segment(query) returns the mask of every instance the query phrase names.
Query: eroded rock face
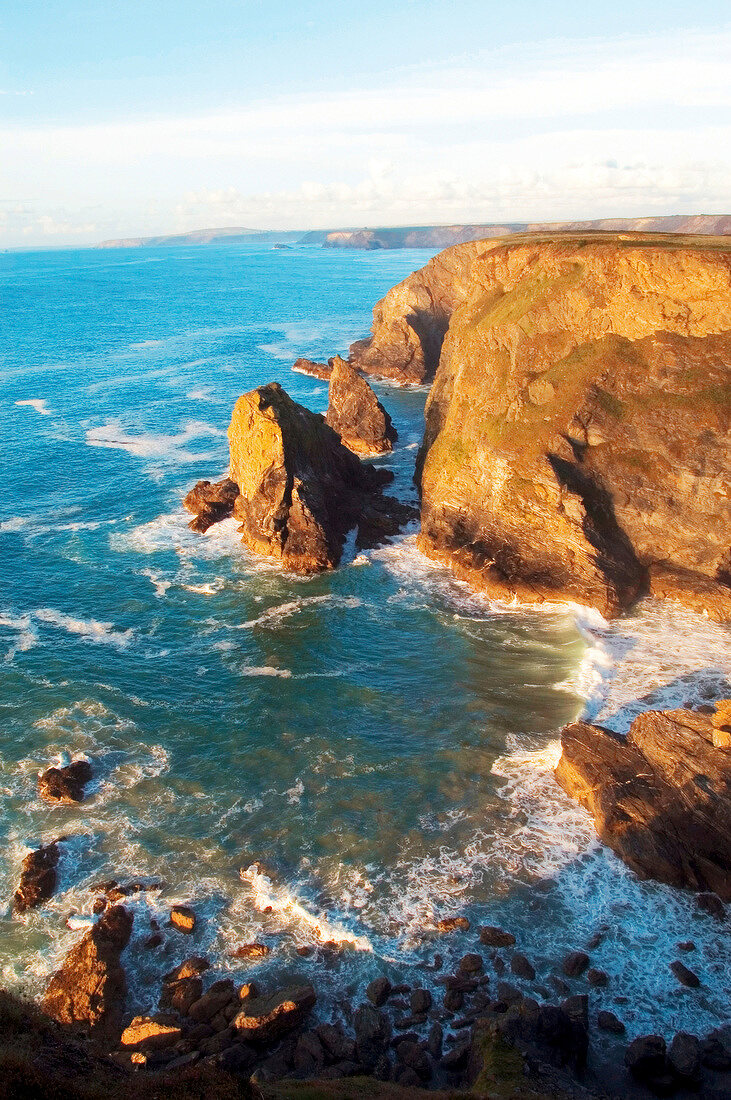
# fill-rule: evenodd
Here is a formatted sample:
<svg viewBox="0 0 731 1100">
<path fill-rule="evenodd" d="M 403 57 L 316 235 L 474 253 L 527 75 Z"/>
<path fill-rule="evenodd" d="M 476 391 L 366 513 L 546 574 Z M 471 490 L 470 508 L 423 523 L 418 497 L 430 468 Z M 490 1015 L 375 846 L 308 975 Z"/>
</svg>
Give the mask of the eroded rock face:
<svg viewBox="0 0 731 1100">
<path fill-rule="evenodd" d="M 14 909 L 20 913 L 40 905 L 51 897 L 55 890 L 57 879 L 57 866 L 60 855 L 58 843 L 55 841 L 30 853 L 23 859 L 20 882 L 14 896 Z"/>
<path fill-rule="evenodd" d="M 713 891 L 726 900 L 731 899 L 731 752 L 714 746 L 712 715 L 682 709 L 664 712 L 650 711 L 637 716 L 626 738 L 581 721 L 567 727 L 562 732 L 562 755 L 555 772 L 558 783 L 593 815 L 598 834 L 640 877 L 657 879 L 677 887 Z"/>
<path fill-rule="evenodd" d="M 352 357 L 359 369 L 371 369 L 379 354 L 407 374 L 428 377 L 424 339 L 409 338 L 413 359 L 394 350 L 407 325 L 432 332 L 448 328 L 426 412 L 427 426 L 421 455 L 422 517 L 421 548 L 484 590 L 529 600 L 574 598 L 613 616 L 649 590 L 681 599 L 719 619 L 731 618 L 729 538 L 731 523 L 731 388 L 731 249 L 726 239 L 589 234 L 581 238 L 527 236 L 455 247 L 393 290 L 376 309 L 373 341 Z"/>
<path fill-rule="evenodd" d="M 199 481 L 184 499 L 183 503 L 185 508 L 194 514 L 194 519 L 190 521 L 189 526 L 192 530 L 205 534 L 209 527 L 232 514 L 238 491 L 238 485 L 228 477 L 215 483 L 205 480 Z"/>
<path fill-rule="evenodd" d="M 320 416 L 295 403 L 277 383 L 271 383 L 238 398 L 228 432 L 230 447 L 230 473 L 240 490 L 234 508 L 244 542 L 256 552 L 281 559 L 283 566 L 296 572 L 308 573 L 330 568 L 338 563 L 347 531 L 358 522 L 365 526 L 387 510 L 379 490 L 393 475 L 361 464 Z"/>
<path fill-rule="evenodd" d="M 133 920 L 132 914 L 123 906 L 111 906 L 67 955 L 60 969 L 52 977 L 42 1003 L 45 1012 L 62 1024 L 71 1025 L 111 1038 L 119 1035 L 126 994 L 126 979 L 119 957 L 129 941 Z"/>
<path fill-rule="evenodd" d="M 38 785 L 40 795 L 47 801 L 68 804 L 75 804 L 83 801 L 85 785 L 91 780 L 93 772 L 90 762 L 80 758 L 64 766 L 51 766 L 39 776 Z"/>
<path fill-rule="evenodd" d="M 391 451 L 397 436 L 390 417 L 366 380 L 348 363 L 338 356 L 332 360 L 329 391 L 329 404 L 325 419 L 327 424 L 339 435 L 343 444 L 356 454 L 366 456 L 378 455 Z"/>
</svg>

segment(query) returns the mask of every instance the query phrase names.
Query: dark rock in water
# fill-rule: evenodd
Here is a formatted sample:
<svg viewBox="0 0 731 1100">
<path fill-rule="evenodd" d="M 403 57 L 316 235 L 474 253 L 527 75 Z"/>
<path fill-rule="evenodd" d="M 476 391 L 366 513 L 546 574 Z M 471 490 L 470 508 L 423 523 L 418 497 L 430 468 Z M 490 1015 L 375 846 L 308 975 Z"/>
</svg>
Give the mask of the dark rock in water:
<svg viewBox="0 0 731 1100">
<path fill-rule="evenodd" d="M 581 995 L 573 995 L 565 999 L 561 1006 L 564 1012 L 573 1020 L 580 1024 L 584 1030 L 588 1030 L 589 1021 L 588 1010 L 588 996 L 585 994 Z"/>
<path fill-rule="evenodd" d="M 316 1002 L 316 995 L 312 985 L 302 985 L 289 987 L 270 995 L 248 998 L 242 1002 L 241 1011 L 234 1017 L 233 1024 L 243 1039 L 250 1042 L 271 1042 L 286 1034 L 302 1023 Z"/>
<path fill-rule="evenodd" d="M 697 895 L 695 900 L 696 908 L 719 920 L 725 919 L 726 913 L 725 906 L 721 899 L 716 893 L 708 892 L 704 892 Z"/>
<path fill-rule="evenodd" d="M 13 899 L 14 909 L 20 913 L 40 905 L 53 895 L 57 881 L 57 866 L 60 855 L 57 840 L 30 853 L 23 859 L 20 882 Z"/>
<path fill-rule="evenodd" d="M 675 1074 L 687 1082 L 693 1082 L 699 1079 L 701 1071 L 701 1058 L 702 1052 L 700 1040 L 695 1036 L 684 1032 L 679 1032 L 674 1036 L 667 1053 L 668 1063 Z"/>
<path fill-rule="evenodd" d="M 590 968 L 586 974 L 587 980 L 589 984 L 595 987 L 606 987 L 609 982 L 609 978 L 605 971 L 595 968 Z"/>
<path fill-rule="evenodd" d="M 619 1035 L 625 1033 L 626 1029 L 624 1023 L 618 1019 L 616 1015 L 610 1011 L 606 1010 L 601 1010 L 597 1016 L 597 1026 L 602 1030 L 610 1032 Z"/>
<path fill-rule="evenodd" d="M 432 1074 L 431 1060 L 428 1054 L 422 1047 L 420 1043 L 411 1041 L 402 1041 L 396 1048 L 396 1054 L 399 1061 L 413 1071 L 417 1076 L 418 1083 L 428 1081 Z"/>
<path fill-rule="evenodd" d="M 427 1040 L 427 1048 L 429 1053 L 433 1059 L 438 1060 L 442 1054 L 444 1033 L 441 1024 L 436 1020 L 430 1028 Z"/>
<path fill-rule="evenodd" d="M 397 437 L 389 415 L 366 380 L 348 363 L 338 356 L 331 360 L 332 366 L 329 389 L 329 403 L 325 421 L 340 437 L 342 442 L 348 449 L 361 456 L 371 456 L 390 452 Z"/>
<path fill-rule="evenodd" d="M 468 953 L 461 958 L 458 968 L 459 973 L 464 974 L 477 974 L 481 973 L 484 967 L 483 957 L 475 953 Z"/>
<path fill-rule="evenodd" d="M 698 988 L 701 984 L 700 979 L 697 975 L 677 959 L 670 964 L 670 969 L 677 979 L 680 984 L 690 988 Z"/>
<path fill-rule="evenodd" d="M 268 957 L 271 953 L 271 948 L 267 945 L 255 942 L 239 946 L 230 952 L 231 957 L 242 959 L 256 959 Z"/>
<path fill-rule="evenodd" d="M 384 1051 L 391 1038 L 391 1028 L 388 1018 L 371 1004 L 363 1004 L 356 1011 L 354 1018 L 354 1024 L 357 1052 L 359 1061 L 366 1067 L 373 1068 Z"/>
<path fill-rule="evenodd" d="M 83 801 L 85 785 L 91 780 L 93 772 L 89 761 L 81 759 L 60 767 L 53 766 L 49 768 L 39 776 L 38 785 L 40 796 L 49 801 L 67 804 L 76 804 Z"/>
<path fill-rule="evenodd" d="M 196 915 L 192 908 L 182 905 L 176 905 L 171 908 L 170 915 L 171 924 L 179 931 L 189 935 L 193 932 L 196 922 Z"/>
<path fill-rule="evenodd" d="M 562 968 L 563 972 L 567 977 L 574 978 L 581 976 L 586 970 L 589 965 L 590 960 L 588 955 L 582 951 L 575 951 L 568 954 L 564 959 L 562 963 Z"/>
<path fill-rule="evenodd" d="M 711 1032 L 702 1045 L 702 1057 L 703 1065 L 713 1070 L 723 1072 L 731 1070 L 731 1025 L 726 1025 Z"/>
<path fill-rule="evenodd" d="M 230 448 L 230 473 L 240 490 L 233 510 L 244 542 L 257 553 L 280 559 L 285 568 L 301 573 L 312 573 L 333 567 L 339 562 L 346 533 L 357 524 L 364 534 L 382 526 L 391 515 L 391 534 L 398 503 L 381 496 L 381 488 L 394 477 L 390 472 L 361 463 L 341 442 L 336 433 L 325 423 L 323 417 L 295 403 L 277 383 L 271 383 L 238 398 L 228 432 Z"/>
<path fill-rule="evenodd" d="M 646 1083 L 666 1072 L 666 1044 L 664 1039 L 657 1035 L 649 1035 L 636 1038 L 630 1043 L 625 1053 L 625 1064 L 635 1078 L 642 1083 Z"/>
<path fill-rule="evenodd" d="M 369 1001 L 377 1007 L 382 1006 L 391 994 L 392 987 L 390 981 L 385 977 L 379 977 L 371 982 L 366 989 L 366 995 Z"/>
<path fill-rule="evenodd" d="M 296 372 L 305 374 L 327 381 L 330 379 L 332 368 L 332 359 L 326 364 L 319 363 L 300 356 L 294 363 L 291 369 Z"/>
<path fill-rule="evenodd" d="M 498 947 L 507 947 L 512 946 L 516 943 L 514 935 L 499 928 L 492 926 L 483 926 L 480 930 L 480 941 L 487 946 Z"/>
<path fill-rule="evenodd" d="M 651 877 L 678 887 L 714 892 L 731 900 L 731 754 L 714 747 L 710 716 L 684 709 L 671 711 L 647 711 L 636 718 L 626 738 L 580 721 L 562 731 L 562 755 L 555 772 L 558 783 L 592 813 L 600 837 L 642 878 Z"/>
<path fill-rule="evenodd" d="M 513 974 L 525 980 L 531 981 L 535 979 L 536 974 L 535 969 L 526 956 L 521 953 L 515 953 L 512 958 L 510 964 L 510 968 Z"/>
<path fill-rule="evenodd" d="M 120 963 L 120 956 L 129 941 L 133 922 L 132 914 L 122 906 L 111 906 L 65 958 L 60 970 L 53 975 L 43 1000 L 43 1009 L 61 1024 L 77 1025 L 96 1034 L 111 1036 L 119 1033 L 127 987 L 124 971 Z"/>
<path fill-rule="evenodd" d="M 191 1004 L 188 1009 L 188 1016 L 196 1023 L 210 1023 L 219 1012 L 234 1001 L 236 997 L 233 982 L 229 980 L 224 980 L 214 984 L 198 999 Z"/>
<path fill-rule="evenodd" d="M 192 977 L 197 977 L 210 968 L 210 963 L 205 957 L 199 956 L 192 956 L 164 976 L 164 982 L 172 982 Z"/>
<path fill-rule="evenodd" d="M 356 1045 L 354 1040 L 345 1034 L 342 1028 L 334 1025 L 323 1024 L 314 1029 L 322 1045 L 327 1059 L 332 1062 L 351 1061 L 356 1061 Z"/>
<path fill-rule="evenodd" d="M 197 482 L 193 489 L 188 492 L 183 502 L 185 508 L 194 514 L 195 518 L 188 525 L 194 531 L 204 533 L 214 524 L 232 515 L 235 501 L 238 494 L 238 485 L 228 477 L 216 483 L 205 480 Z"/>
<path fill-rule="evenodd" d="M 413 991 L 410 995 L 410 1006 L 411 1010 L 414 1015 L 419 1015 L 427 1013 L 431 1007 L 432 1001 L 431 993 L 427 989 L 421 988 Z"/>
<path fill-rule="evenodd" d="M 458 989 L 447 989 L 444 998 L 444 1008 L 446 1012 L 451 1013 L 457 1012 L 462 1008 L 464 1001 L 464 993 Z"/>
</svg>

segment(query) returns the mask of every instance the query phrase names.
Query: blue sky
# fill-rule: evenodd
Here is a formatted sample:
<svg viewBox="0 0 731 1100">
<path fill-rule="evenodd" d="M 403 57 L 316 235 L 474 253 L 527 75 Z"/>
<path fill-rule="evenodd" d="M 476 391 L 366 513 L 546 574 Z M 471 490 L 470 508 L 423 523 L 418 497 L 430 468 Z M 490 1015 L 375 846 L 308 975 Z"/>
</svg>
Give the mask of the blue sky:
<svg viewBox="0 0 731 1100">
<path fill-rule="evenodd" d="M 423 0 L 300 3 L 229 0 L 130 0 L 102 3 L 97 0 L 2 0 L 0 7 L 0 245 L 84 244 L 103 238 L 233 224 L 291 228 L 480 220 L 534 220 L 690 212 L 725 212 L 731 208 L 731 22 L 726 4 L 547 2 L 482 3 Z"/>
</svg>

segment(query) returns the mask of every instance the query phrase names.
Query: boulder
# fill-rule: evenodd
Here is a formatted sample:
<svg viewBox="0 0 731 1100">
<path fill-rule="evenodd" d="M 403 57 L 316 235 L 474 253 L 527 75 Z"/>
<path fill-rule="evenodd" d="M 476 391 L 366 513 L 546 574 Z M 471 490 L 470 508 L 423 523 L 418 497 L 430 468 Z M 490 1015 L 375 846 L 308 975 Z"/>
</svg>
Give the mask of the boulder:
<svg viewBox="0 0 731 1100">
<path fill-rule="evenodd" d="M 332 360 L 329 390 L 329 404 L 325 419 L 327 424 L 339 435 L 342 442 L 348 449 L 361 456 L 371 456 L 390 452 L 397 437 L 389 415 L 366 380 L 348 363 L 338 356 Z"/>
<path fill-rule="evenodd" d="M 522 979 L 530 981 L 534 981 L 536 974 L 535 969 L 525 955 L 516 952 L 511 958 L 510 967 L 513 974 Z"/>
<path fill-rule="evenodd" d="M 404 506 L 379 492 L 394 475 L 361 463 L 340 441 L 339 437 L 320 416 L 295 403 L 277 383 L 271 383 L 238 398 L 228 432 L 230 447 L 230 474 L 240 488 L 233 512 L 241 524 L 239 530 L 246 545 L 255 552 L 279 559 L 285 568 L 300 573 L 312 573 L 333 567 L 339 562 L 346 533 L 357 524 L 366 540 L 390 521 L 389 535 L 393 533 Z"/>
<path fill-rule="evenodd" d="M 674 960 L 670 965 L 670 969 L 680 984 L 689 988 L 698 988 L 701 984 L 700 979 L 696 973 L 691 970 L 678 960 Z"/>
<path fill-rule="evenodd" d="M 702 1050 L 700 1041 L 696 1036 L 683 1032 L 678 1032 L 674 1037 L 667 1052 L 668 1063 L 673 1072 L 687 1083 L 697 1082 L 701 1073 L 701 1062 Z"/>
<path fill-rule="evenodd" d="M 487 946 L 497 947 L 496 948 L 513 946 L 516 942 L 514 934 L 493 926 L 483 926 L 480 930 L 480 941 Z"/>
<path fill-rule="evenodd" d="M 247 998 L 242 1004 L 241 1011 L 234 1017 L 233 1024 L 242 1038 L 250 1042 L 267 1043 L 277 1040 L 302 1023 L 316 1002 L 316 995 L 312 985 L 300 985 L 286 988 L 270 995 Z"/>
<path fill-rule="evenodd" d="M 589 966 L 590 960 L 588 955 L 582 951 L 574 951 L 566 955 L 562 963 L 562 968 L 563 972 L 567 977 L 574 978 L 581 976 Z"/>
<path fill-rule="evenodd" d="M 437 930 L 441 933 L 450 933 L 456 931 L 469 931 L 470 926 L 470 922 L 468 918 L 461 916 L 440 919 L 437 924 Z"/>
<path fill-rule="evenodd" d="M 121 1046 L 127 1049 L 150 1051 L 165 1049 L 174 1045 L 182 1038 L 181 1028 L 174 1023 L 148 1016 L 135 1016 L 122 1033 L 121 1038 Z"/>
<path fill-rule="evenodd" d="M 62 1024 L 78 1026 L 93 1033 L 111 1037 L 119 1033 L 127 987 L 124 971 L 119 957 L 129 941 L 133 922 L 132 914 L 122 906 L 111 906 L 67 955 L 60 969 L 52 977 L 43 999 L 42 1005 L 46 1013 Z"/>
<path fill-rule="evenodd" d="M 731 359 L 731 251 L 727 239 L 619 234 L 545 233 L 459 246 L 437 258 L 387 295 L 374 312 L 374 339 L 350 350 L 355 368 L 376 372 L 380 358 L 389 377 L 426 377 L 428 325 L 443 336 L 436 375 L 427 403 L 425 436 L 418 464 L 422 495 L 421 549 L 488 594 L 535 601 L 569 599 L 596 607 L 606 616 L 618 615 L 648 590 L 680 600 L 716 619 L 727 620 L 731 614 L 729 396 L 728 364 Z"/>
<path fill-rule="evenodd" d="M 236 947 L 233 951 L 230 952 L 231 957 L 242 959 L 254 959 L 265 958 L 271 954 L 271 948 L 267 945 L 255 942 Z"/>
<path fill-rule="evenodd" d="M 57 840 L 49 844 L 31 852 L 23 860 L 19 885 L 14 895 L 13 904 L 15 911 L 21 913 L 42 904 L 53 895 L 57 881 L 57 866 L 60 855 Z"/>
<path fill-rule="evenodd" d="M 78 759 L 64 766 L 52 766 L 38 776 L 38 787 L 41 797 L 50 802 L 66 804 L 77 804 L 83 801 L 85 785 L 91 780 L 93 772 L 90 762 L 84 759 Z"/>
<path fill-rule="evenodd" d="M 366 988 L 366 995 L 369 1001 L 377 1007 L 382 1006 L 391 994 L 392 988 L 391 982 L 385 977 L 380 977 L 373 980 Z"/>
<path fill-rule="evenodd" d="M 613 1012 L 606 1010 L 601 1010 L 597 1016 L 597 1025 L 600 1029 L 618 1035 L 624 1034 L 626 1029 L 624 1024 Z"/>
<path fill-rule="evenodd" d="M 609 730 L 578 721 L 562 730 L 562 754 L 555 772 L 558 783 L 593 815 L 598 834 L 641 878 L 654 878 L 678 887 L 715 892 L 727 900 L 731 899 L 731 759 L 727 752 L 714 748 L 709 714 L 683 709 L 671 711 L 649 711 L 638 715 L 625 739 Z"/>
<path fill-rule="evenodd" d="M 184 507 L 196 517 L 188 525 L 194 531 L 204 533 L 214 524 L 232 515 L 235 501 L 238 494 L 238 485 L 228 477 L 216 483 L 205 480 L 197 482 L 193 489 L 188 492 L 183 501 Z"/>
<path fill-rule="evenodd" d="M 170 919 L 171 925 L 184 934 L 191 934 L 194 930 L 196 922 L 196 915 L 192 908 L 182 905 L 176 905 L 171 908 L 170 915 Z"/>
<path fill-rule="evenodd" d="M 640 1036 L 630 1043 L 625 1053 L 625 1064 L 634 1077 L 642 1083 L 648 1083 L 655 1078 L 663 1075 L 666 1070 L 666 1044 L 664 1039 L 657 1035 Z"/>
</svg>

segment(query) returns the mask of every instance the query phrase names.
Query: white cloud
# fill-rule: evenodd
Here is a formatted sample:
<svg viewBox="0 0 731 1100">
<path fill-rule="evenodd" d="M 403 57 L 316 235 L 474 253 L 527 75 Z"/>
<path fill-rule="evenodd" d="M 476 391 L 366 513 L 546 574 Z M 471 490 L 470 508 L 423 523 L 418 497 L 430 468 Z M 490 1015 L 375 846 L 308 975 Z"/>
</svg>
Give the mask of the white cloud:
<svg viewBox="0 0 731 1100">
<path fill-rule="evenodd" d="M 731 29 L 712 35 L 688 32 L 637 39 L 563 41 L 485 53 L 447 66 L 416 65 L 367 89 L 340 87 L 326 93 L 271 99 L 201 117 L 147 119 L 101 126 L 12 127 L 0 131 L 0 148 L 10 193 L 28 196 L 25 210 L 0 223 L 0 239 L 20 241 L 150 233 L 237 222 L 261 227 L 457 220 L 522 220 L 688 211 L 722 212 L 731 206 L 731 84 L 728 80 Z M 105 214 L 88 212 L 101 197 Z"/>
</svg>

